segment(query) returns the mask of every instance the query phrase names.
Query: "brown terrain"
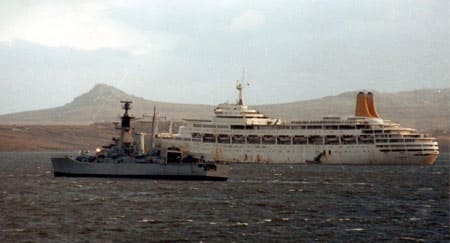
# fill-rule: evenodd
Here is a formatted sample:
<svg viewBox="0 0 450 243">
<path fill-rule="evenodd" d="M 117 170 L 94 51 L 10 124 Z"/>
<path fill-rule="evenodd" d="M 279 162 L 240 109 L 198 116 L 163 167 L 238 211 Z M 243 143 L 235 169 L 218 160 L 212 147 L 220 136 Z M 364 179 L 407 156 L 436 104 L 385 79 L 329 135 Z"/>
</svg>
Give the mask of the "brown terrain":
<svg viewBox="0 0 450 243">
<path fill-rule="evenodd" d="M 117 130 L 114 130 L 113 125 L 104 123 L 100 124 L 96 123 L 91 125 L 0 125 L 0 136 L 2 139 L 0 146 L 0 151 L 77 151 L 81 149 L 87 149 L 92 151 L 101 146 L 110 143 L 112 138 L 118 136 Z M 450 134 L 443 134 L 435 136 L 437 138 L 441 152 L 450 152 Z"/>
<path fill-rule="evenodd" d="M 112 124 L 94 124 L 90 125 L 0 125 L 0 137 L 2 138 L 2 142 L 0 145 L 0 151 L 74 151 L 82 149 L 86 149 L 93 150 L 97 147 L 110 142 L 112 137 L 117 136 Z"/>
<path fill-rule="evenodd" d="M 0 151 L 40 151 L 92 149 L 110 142 L 112 137 L 117 136 L 117 132 L 111 122 L 118 120 L 121 112 L 119 105 L 119 100 L 130 100 L 134 101 L 132 113 L 138 116 L 137 131 L 149 132 L 148 115 L 156 106 L 162 117 L 180 121 L 183 118 L 209 118 L 212 114 L 214 106 L 208 105 L 164 103 L 146 100 L 142 98 L 127 94 L 113 87 L 106 85 L 96 85 L 91 91 L 76 98 L 70 103 L 60 107 L 49 109 L 0 115 Z M 374 92 L 377 106 L 378 113 L 384 118 L 398 122 L 406 127 L 412 127 L 435 136 L 438 140 L 441 151 L 449 151 L 450 129 L 450 88 L 437 90 L 421 90 L 392 93 L 384 93 Z M 254 106 L 271 117 L 279 117 L 286 120 L 299 119 L 319 119 L 325 115 L 350 115 L 354 114 L 356 91 L 313 100 L 271 105 Z M 168 122 L 161 121 L 160 131 L 167 130 Z"/>
<path fill-rule="evenodd" d="M 87 149 L 93 151 L 97 148 L 112 142 L 112 137 L 119 137 L 119 131 L 115 129 L 114 123 L 93 123 L 95 124 L 83 125 L 0 125 L 0 136 L 2 139 L 0 145 L 0 151 L 78 151 L 82 149 Z M 136 132 L 145 132 L 149 133 L 151 129 L 151 123 L 145 122 L 136 122 L 134 127 Z M 169 121 L 160 121 L 158 126 L 160 132 L 168 132 L 169 125 Z M 172 127 L 176 130 L 179 124 L 175 123 Z"/>
</svg>

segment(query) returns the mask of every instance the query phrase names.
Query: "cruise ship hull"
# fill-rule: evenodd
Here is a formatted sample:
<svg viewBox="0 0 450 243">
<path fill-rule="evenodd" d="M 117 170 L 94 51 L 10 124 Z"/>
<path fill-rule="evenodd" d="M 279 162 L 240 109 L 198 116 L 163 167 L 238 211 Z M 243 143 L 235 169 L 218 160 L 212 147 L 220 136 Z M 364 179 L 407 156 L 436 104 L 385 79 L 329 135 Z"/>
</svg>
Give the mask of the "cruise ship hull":
<svg viewBox="0 0 450 243">
<path fill-rule="evenodd" d="M 439 155 L 438 151 L 424 153 L 415 151 L 415 152 L 406 151 L 396 152 L 395 151 L 383 152 L 373 144 L 368 145 L 358 144 L 349 146 L 345 145 L 268 145 L 234 144 L 209 144 L 192 142 L 187 144 L 185 141 L 169 140 L 161 140 L 161 144 L 165 144 L 165 146 L 175 146 L 179 147 L 183 150 L 193 154 L 203 154 L 207 160 L 213 160 L 240 163 L 309 163 L 332 164 L 348 164 L 397 165 L 433 165 Z"/>
<path fill-rule="evenodd" d="M 160 144 L 164 147 L 176 147 L 186 152 L 201 155 L 207 160 L 218 161 L 256 163 L 305 163 L 328 164 L 375 164 L 416 165 L 430 165 L 434 163 L 439 155 L 438 144 L 434 138 L 415 129 L 402 127 L 397 123 L 381 118 L 376 109 L 373 94 L 361 92 L 357 93 L 355 115 L 346 117 L 334 116 L 326 116 L 319 120 L 297 120 L 284 122 L 277 118 L 271 118 L 262 113 L 243 104 L 242 95 L 242 85 L 238 82 L 239 99 L 236 104 L 223 103 L 218 105 L 214 110 L 214 115 L 210 120 L 200 119 L 185 119 L 185 124 L 179 127 L 177 134 L 162 135 L 158 136 Z"/>
<path fill-rule="evenodd" d="M 206 167 L 205 164 L 189 163 L 180 164 L 176 163 L 172 164 L 168 163 L 164 164 L 156 163 L 108 163 L 86 162 L 82 162 L 69 158 L 52 158 L 53 172 L 54 176 L 91 177 L 116 177 L 139 178 L 162 179 L 204 180 L 209 180 L 224 181 L 228 179 L 229 169 L 228 165 L 222 164 L 214 164 L 213 167 Z"/>
</svg>

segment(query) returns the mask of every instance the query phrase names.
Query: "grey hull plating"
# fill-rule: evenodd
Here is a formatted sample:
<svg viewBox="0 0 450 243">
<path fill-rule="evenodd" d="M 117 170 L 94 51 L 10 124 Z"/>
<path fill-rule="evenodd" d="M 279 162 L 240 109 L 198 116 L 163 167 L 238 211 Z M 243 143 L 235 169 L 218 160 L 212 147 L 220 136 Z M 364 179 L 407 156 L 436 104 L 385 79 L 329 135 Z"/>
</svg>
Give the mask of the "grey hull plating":
<svg viewBox="0 0 450 243">
<path fill-rule="evenodd" d="M 227 180 L 229 172 L 229 168 L 228 165 L 222 164 L 216 164 L 212 167 L 208 167 L 204 164 L 190 163 L 169 163 L 165 164 L 159 163 L 108 163 L 86 162 L 82 162 L 69 158 L 52 158 L 52 163 L 54 176 L 99 177 L 115 177 L 138 178 L 163 179 L 197 180 Z"/>
</svg>

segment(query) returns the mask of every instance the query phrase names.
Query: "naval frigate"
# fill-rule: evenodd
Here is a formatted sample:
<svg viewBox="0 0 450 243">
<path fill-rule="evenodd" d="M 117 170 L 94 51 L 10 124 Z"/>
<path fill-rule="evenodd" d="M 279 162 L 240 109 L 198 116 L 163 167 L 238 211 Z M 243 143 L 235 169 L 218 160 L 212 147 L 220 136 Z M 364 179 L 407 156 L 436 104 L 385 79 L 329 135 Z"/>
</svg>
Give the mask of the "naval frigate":
<svg viewBox="0 0 450 243">
<path fill-rule="evenodd" d="M 229 167 L 226 163 L 208 162 L 204 160 L 203 156 L 197 157 L 184 153 L 177 148 L 154 148 L 151 141 L 149 151 L 144 151 L 144 140 L 142 134 L 135 134 L 131 126 L 131 121 L 135 118 L 127 113 L 131 108 L 132 101 L 121 101 L 124 113 L 121 117 L 121 124 L 115 127 L 120 130 L 120 137 L 112 139 L 113 143 L 105 146 L 101 149 L 97 149 L 95 155 L 91 155 L 86 151 L 82 151 L 78 156 L 72 156 L 56 157 L 51 159 L 54 176 L 112 177 L 135 177 L 139 178 L 197 180 L 227 180 L 229 173 Z"/>
</svg>

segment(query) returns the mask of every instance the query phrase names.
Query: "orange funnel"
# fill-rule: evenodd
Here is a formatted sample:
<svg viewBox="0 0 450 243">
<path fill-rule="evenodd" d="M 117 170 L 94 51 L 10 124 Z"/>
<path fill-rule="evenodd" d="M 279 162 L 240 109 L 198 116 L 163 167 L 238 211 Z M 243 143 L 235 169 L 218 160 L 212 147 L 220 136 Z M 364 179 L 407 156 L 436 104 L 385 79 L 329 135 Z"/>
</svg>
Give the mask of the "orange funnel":
<svg viewBox="0 0 450 243">
<path fill-rule="evenodd" d="M 367 96 L 363 92 L 359 92 L 357 96 L 356 103 L 356 105 L 355 116 L 372 117 L 369 111 L 369 110 L 367 102 Z"/>
<path fill-rule="evenodd" d="M 369 112 L 371 116 L 371 117 L 375 117 L 378 118 L 379 116 L 376 110 L 374 98 L 374 95 L 370 92 L 369 91 L 366 97 L 367 97 L 367 104 Z"/>
</svg>

